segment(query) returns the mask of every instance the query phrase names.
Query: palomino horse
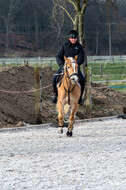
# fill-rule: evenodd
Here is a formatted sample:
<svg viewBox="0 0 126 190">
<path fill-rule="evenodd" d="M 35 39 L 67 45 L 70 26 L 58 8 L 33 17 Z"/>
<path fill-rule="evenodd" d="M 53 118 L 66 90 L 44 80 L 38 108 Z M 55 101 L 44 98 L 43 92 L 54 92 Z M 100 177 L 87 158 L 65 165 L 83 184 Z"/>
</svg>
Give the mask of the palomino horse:
<svg viewBox="0 0 126 190">
<path fill-rule="evenodd" d="M 77 111 L 78 107 L 78 101 L 80 97 L 81 92 L 81 88 L 79 83 L 78 82 L 79 78 L 78 77 L 78 65 L 76 61 L 77 60 L 77 56 L 74 57 L 76 58 L 68 57 L 69 58 L 64 57 L 65 61 L 64 70 L 64 75 L 58 87 L 58 101 L 57 105 L 58 111 L 59 129 L 59 133 L 63 133 L 63 128 L 64 122 L 63 120 L 65 112 L 64 108 L 67 103 L 71 108 L 71 111 L 69 119 L 68 130 L 66 134 L 68 136 L 72 136 L 73 125 L 75 120 L 75 115 Z"/>
</svg>

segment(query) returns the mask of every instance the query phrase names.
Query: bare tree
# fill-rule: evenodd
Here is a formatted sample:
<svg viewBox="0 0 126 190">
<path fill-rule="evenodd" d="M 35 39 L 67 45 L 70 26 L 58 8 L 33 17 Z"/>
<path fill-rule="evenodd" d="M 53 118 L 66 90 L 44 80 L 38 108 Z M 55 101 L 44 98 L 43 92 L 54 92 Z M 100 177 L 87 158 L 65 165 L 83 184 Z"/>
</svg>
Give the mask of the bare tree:
<svg viewBox="0 0 126 190">
<path fill-rule="evenodd" d="M 77 30 L 79 34 L 80 43 L 85 47 L 85 43 L 84 26 L 84 14 L 88 5 L 88 0 L 63 0 L 65 1 L 59 0 L 53 0 L 54 7 L 53 8 L 53 19 L 55 14 L 55 24 L 57 21 L 56 16 L 58 13 L 59 12 L 58 9 L 61 11 L 62 10 L 67 14 L 71 21 L 73 25 L 73 29 Z M 68 4 L 72 5 L 73 11 L 74 11 L 74 15 L 71 15 L 71 13 L 72 12 L 68 11 L 67 7 Z M 63 26 L 63 21 L 61 26 L 60 24 L 60 31 L 62 26 Z"/>
<path fill-rule="evenodd" d="M 112 34 L 111 29 L 112 25 L 115 25 L 117 21 L 118 19 L 119 21 L 119 13 L 118 6 L 120 2 L 119 0 L 104 0 L 106 1 L 102 1 L 102 5 L 103 9 L 101 10 L 106 19 L 106 23 L 105 24 L 107 25 L 109 38 L 109 55 L 113 54 L 112 53 Z"/>
<path fill-rule="evenodd" d="M 60 2 L 60 5 L 58 1 L 52 0 L 53 2 L 52 14 L 51 21 L 52 28 L 56 31 L 57 35 L 58 43 L 58 49 L 59 47 L 59 39 L 61 32 L 61 30 L 64 24 L 64 10 L 60 8 L 60 6 L 65 7 L 65 1 Z"/>
</svg>

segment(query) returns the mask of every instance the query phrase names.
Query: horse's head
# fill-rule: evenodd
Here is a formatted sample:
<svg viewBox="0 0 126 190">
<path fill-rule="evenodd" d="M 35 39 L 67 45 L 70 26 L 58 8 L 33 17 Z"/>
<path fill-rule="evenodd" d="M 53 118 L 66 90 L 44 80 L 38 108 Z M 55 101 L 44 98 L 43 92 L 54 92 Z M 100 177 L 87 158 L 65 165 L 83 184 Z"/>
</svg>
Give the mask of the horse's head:
<svg viewBox="0 0 126 190">
<path fill-rule="evenodd" d="M 65 69 L 64 67 L 65 71 L 65 75 L 70 79 L 73 84 L 77 83 L 77 82 L 79 78 L 78 77 L 78 65 L 76 61 L 78 56 L 76 55 L 74 59 L 71 57 L 66 58 L 64 55 L 65 63 Z"/>
</svg>

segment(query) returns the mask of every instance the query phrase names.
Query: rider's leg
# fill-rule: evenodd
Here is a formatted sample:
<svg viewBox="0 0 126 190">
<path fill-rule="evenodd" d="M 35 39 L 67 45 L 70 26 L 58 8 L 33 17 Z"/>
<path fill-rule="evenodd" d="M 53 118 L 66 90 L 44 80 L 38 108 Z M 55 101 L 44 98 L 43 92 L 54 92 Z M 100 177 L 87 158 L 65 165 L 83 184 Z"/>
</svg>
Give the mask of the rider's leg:
<svg viewBox="0 0 126 190">
<path fill-rule="evenodd" d="M 53 92 L 56 97 L 58 94 L 56 85 L 57 81 L 57 75 L 54 75 L 53 82 Z M 56 74 L 57 74 L 57 73 L 56 72 Z"/>
<path fill-rule="evenodd" d="M 57 103 L 58 92 L 57 88 L 56 84 L 57 86 L 57 82 L 58 74 L 60 74 L 62 71 L 60 67 L 56 73 L 56 75 L 54 75 L 53 82 L 53 89 L 54 97 L 51 98 L 51 102 L 56 103 Z"/>
<path fill-rule="evenodd" d="M 80 100 L 79 98 L 78 104 L 83 104 L 84 100 L 82 98 L 85 87 L 85 79 L 81 71 L 80 70 L 79 68 L 78 70 L 79 80 L 81 87 L 81 93 Z"/>
</svg>

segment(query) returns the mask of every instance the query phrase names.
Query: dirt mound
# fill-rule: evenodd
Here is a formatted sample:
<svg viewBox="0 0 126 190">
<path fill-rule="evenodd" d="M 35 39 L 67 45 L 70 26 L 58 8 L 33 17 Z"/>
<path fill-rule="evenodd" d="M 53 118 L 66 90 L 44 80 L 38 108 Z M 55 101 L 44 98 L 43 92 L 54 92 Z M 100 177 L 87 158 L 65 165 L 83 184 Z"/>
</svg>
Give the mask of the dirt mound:
<svg viewBox="0 0 126 190">
<path fill-rule="evenodd" d="M 26 123 L 35 124 L 36 120 L 35 119 L 35 95 L 32 91 L 35 87 L 35 80 L 34 67 L 29 67 L 23 66 L 21 67 L 8 67 L 0 69 L 0 127 L 4 127 L 15 126 L 21 121 Z M 92 87 L 92 117 L 101 117 L 117 115 L 119 114 L 123 114 L 124 107 L 126 107 L 126 94 L 118 92 L 112 89 L 106 88 L 101 88 L 104 86 L 93 84 Z M 42 90 L 42 123 L 44 123 L 56 121 L 57 117 L 57 113 L 56 110 L 55 105 L 50 102 L 50 97 L 53 95 L 52 90 L 52 86 Z M 46 67 L 48 68 L 40 69 L 40 71 L 42 74 L 42 87 L 46 87 L 52 83 L 52 79 L 55 72 L 50 69 L 52 68 Z M 85 112 L 85 109 L 82 105 L 77 113 L 77 119 L 84 119 L 89 117 Z"/>
</svg>

